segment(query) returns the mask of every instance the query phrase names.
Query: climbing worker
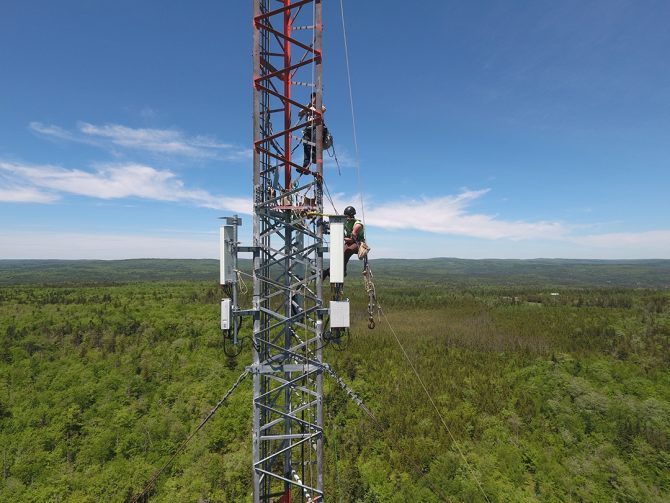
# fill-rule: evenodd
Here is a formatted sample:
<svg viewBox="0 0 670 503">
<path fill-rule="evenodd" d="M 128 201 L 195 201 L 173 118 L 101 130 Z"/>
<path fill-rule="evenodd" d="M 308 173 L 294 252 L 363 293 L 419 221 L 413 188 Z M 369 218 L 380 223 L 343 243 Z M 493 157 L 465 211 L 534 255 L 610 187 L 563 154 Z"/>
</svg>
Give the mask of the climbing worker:
<svg viewBox="0 0 670 503">
<path fill-rule="evenodd" d="M 347 264 L 352 255 L 358 254 L 361 243 L 365 243 L 364 226 L 362 222 L 355 218 L 356 210 L 353 206 L 349 206 L 344 209 L 344 214 L 347 218 L 344 227 L 344 261 L 345 277 L 346 273 Z"/>
<path fill-rule="evenodd" d="M 299 118 L 307 117 L 306 118 L 308 124 L 303 131 L 303 146 L 304 150 L 303 171 L 309 170 L 309 166 L 316 161 L 316 147 L 315 143 L 316 139 L 316 126 L 312 123 L 316 118 L 316 92 L 312 92 L 310 102 L 306 109 L 301 109 L 298 114 Z M 322 114 L 326 112 L 326 107 L 322 105 L 321 109 Z M 322 123 L 325 131 L 326 128 L 325 123 Z"/>
<path fill-rule="evenodd" d="M 356 209 L 352 206 L 347 206 L 344 211 L 346 218 L 344 226 L 344 276 L 348 275 L 346 271 L 348 262 L 353 254 L 358 254 L 360 249 L 365 243 L 364 226 L 362 222 L 355 217 L 356 213 Z M 323 279 L 329 276 L 330 268 L 328 268 L 323 270 Z"/>
</svg>

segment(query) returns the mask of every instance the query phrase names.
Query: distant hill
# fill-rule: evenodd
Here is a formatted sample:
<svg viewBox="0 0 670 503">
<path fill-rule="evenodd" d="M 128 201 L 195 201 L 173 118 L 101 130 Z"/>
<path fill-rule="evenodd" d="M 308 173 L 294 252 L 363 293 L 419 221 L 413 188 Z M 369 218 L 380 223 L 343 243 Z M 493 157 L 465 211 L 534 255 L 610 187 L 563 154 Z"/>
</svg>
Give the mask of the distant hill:
<svg viewBox="0 0 670 503">
<path fill-rule="evenodd" d="M 0 285 L 19 284 L 93 284 L 128 283 L 148 281 L 172 281 L 207 280 L 218 281 L 218 260 L 208 259 L 130 259 L 123 260 L 0 260 Z"/>
<path fill-rule="evenodd" d="M 509 259 L 490 259 L 474 260 L 450 258 L 418 259 L 380 259 L 373 262 L 374 272 L 394 277 L 413 277 L 422 281 L 453 282 L 471 284 L 502 285 L 551 285 L 565 287 L 624 287 L 665 288 L 670 287 L 670 260 L 590 260 L 544 259 L 521 260 Z"/>
<path fill-rule="evenodd" d="M 619 287 L 670 288 L 670 260 L 588 260 L 542 259 L 526 260 L 496 259 L 474 260 L 447 258 L 428 259 L 379 259 L 370 261 L 376 279 L 397 279 L 464 285 L 552 285 L 558 287 Z M 132 259 L 123 260 L 0 260 L 0 285 L 41 284 L 49 285 L 129 283 L 148 281 L 218 281 L 218 261 L 211 259 Z M 250 271 L 250 260 L 242 259 L 239 265 L 244 270 Z M 350 264 L 350 271 L 356 271 L 360 265 L 354 258 Z"/>
</svg>

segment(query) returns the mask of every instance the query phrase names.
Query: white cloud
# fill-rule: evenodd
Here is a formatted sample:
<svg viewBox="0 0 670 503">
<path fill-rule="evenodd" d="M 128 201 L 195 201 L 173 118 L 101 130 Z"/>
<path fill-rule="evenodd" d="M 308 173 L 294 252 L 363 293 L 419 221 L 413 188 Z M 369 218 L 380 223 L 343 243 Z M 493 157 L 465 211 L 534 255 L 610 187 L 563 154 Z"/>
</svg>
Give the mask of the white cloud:
<svg viewBox="0 0 670 503">
<path fill-rule="evenodd" d="M 325 151 L 323 155 L 324 161 L 324 167 L 330 169 L 338 169 L 338 163 L 340 169 L 355 168 L 358 164 L 355 158 L 346 150 L 341 151 L 337 150 L 336 152 L 336 156 L 331 157 L 329 153 Z"/>
<path fill-rule="evenodd" d="M 375 257 L 428 257 L 439 256 L 532 258 L 537 257 L 596 258 L 670 258 L 670 230 L 661 229 L 642 232 L 627 232 L 580 235 L 576 231 L 584 228 L 551 221 L 504 220 L 495 215 L 471 212 L 471 205 L 490 191 L 486 189 L 476 191 L 466 190 L 458 194 L 429 198 L 408 199 L 378 204 L 368 198 L 365 213 Z M 67 193 L 105 200 L 130 198 L 181 203 L 250 215 L 252 209 L 250 198 L 217 196 L 205 190 L 188 188 L 173 172 L 135 163 L 99 166 L 96 170 L 68 169 L 51 165 L 31 165 L 0 160 L 0 202 L 51 203 Z M 39 251 L 42 235 L 16 234 L 15 239 L 3 232 L 1 257 L 47 258 L 205 257 L 216 256 L 206 244 L 195 244 L 191 238 L 119 236 L 113 235 L 98 236 L 61 234 L 62 250 L 55 244 L 48 250 Z M 361 212 L 360 197 L 333 193 L 334 202 L 340 212 L 350 203 Z M 430 234 L 416 234 L 409 240 L 401 239 L 405 230 L 419 230 Z M 72 247 L 79 250 L 77 257 L 66 254 Z M 326 201 L 326 212 L 331 211 L 330 205 Z M 385 229 L 382 234 L 375 227 Z"/>
<path fill-rule="evenodd" d="M 200 235 L 184 232 L 182 236 L 174 237 L 127 234 L 109 234 L 66 232 L 44 232 L 2 231 L 3 238 L 0 242 L 0 256 L 4 259 L 106 259 L 151 258 L 216 258 L 218 254 L 218 231 L 208 235 Z"/>
<path fill-rule="evenodd" d="M 209 136 L 203 135 L 189 136 L 175 129 L 134 128 L 117 124 L 96 125 L 85 122 L 78 122 L 78 131 L 72 132 L 54 125 L 46 125 L 39 122 L 31 122 L 28 127 L 35 132 L 47 137 L 95 145 L 104 148 L 121 148 L 147 151 L 155 154 L 168 155 L 175 155 L 196 158 L 208 158 L 226 160 L 242 160 L 251 158 L 252 154 L 251 149 L 243 148 L 230 144 L 221 142 Z"/>
<path fill-rule="evenodd" d="M 64 140 L 75 141 L 76 139 L 72 133 L 66 130 L 54 125 L 45 125 L 39 122 L 31 122 L 28 127 L 35 132 L 45 136 L 59 139 Z"/>
<path fill-rule="evenodd" d="M 116 259 L 139 258 L 218 258 L 218 234 L 215 227 L 212 233 L 194 233 L 182 230 L 172 230 L 168 233 L 122 234 L 90 232 L 40 232 L 0 230 L 0 257 L 4 259 Z M 470 258 L 550 258 L 555 257 L 580 259 L 631 259 L 670 258 L 670 231 L 658 231 L 666 235 L 656 248 L 647 246 L 609 247 L 602 246 L 597 248 L 566 240 L 560 241 L 538 240 L 519 241 L 505 240 L 486 240 L 475 238 L 428 235 L 420 235 L 410 240 L 403 240 L 399 231 L 384 232 L 371 235 L 372 258 L 429 258 L 439 256 Z M 627 235 L 647 243 L 656 242 L 656 237 L 644 236 L 653 233 L 631 233 Z M 359 275 L 360 263 L 354 260 L 350 264 L 352 274 Z M 239 237 L 243 243 L 250 243 L 252 237 L 246 234 Z"/>
<path fill-rule="evenodd" d="M 595 234 L 571 238 L 574 242 L 595 247 L 599 247 L 621 249 L 627 248 L 646 249 L 652 248 L 665 251 L 664 255 L 670 255 L 670 230 L 655 230 L 651 231 Z"/>
<path fill-rule="evenodd" d="M 115 124 L 110 124 L 102 126 L 97 126 L 83 121 L 79 126 L 79 130 L 86 135 L 110 140 L 114 144 L 121 147 L 141 149 L 168 154 L 177 154 L 191 156 L 199 156 L 212 154 L 208 149 L 221 149 L 230 148 L 230 145 L 216 143 L 212 140 L 185 137 L 180 131 L 172 130 L 141 128 L 137 129 Z"/>
<path fill-rule="evenodd" d="M 401 230 L 395 231 L 381 231 L 370 227 L 368 234 L 369 243 L 372 248 L 372 258 L 388 257 L 408 258 L 455 257 L 473 259 L 484 259 L 488 258 L 507 259 L 559 258 L 570 259 L 608 259 L 612 260 L 635 259 L 670 259 L 670 236 L 664 240 L 645 237 L 646 232 L 632 233 L 630 237 L 638 242 L 638 246 L 620 246 L 615 242 L 610 242 L 606 245 L 596 246 L 567 235 L 564 239 L 536 239 L 518 240 L 504 239 L 496 240 L 450 235 L 441 235 L 424 233 L 412 235 L 411 239 L 407 239 Z"/>
<path fill-rule="evenodd" d="M 158 116 L 158 112 L 150 107 L 145 107 L 140 110 L 139 114 L 142 118 L 147 119 L 154 119 Z"/>
<path fill-rule="evenodd" d="M 558 239 L 563 237 L 568 230 L 564 225 L 558 222 L 545 221 L 531 222 L 519 220 L 510 221 L 499 219 L 495 216 L 468 212 L 468 206 L 475 200 L 489 192 L 489 189 L 474 191 L 464 191 L 459 194 L 432 198 L 409 199 L 400 201 L 395 201 L 366 209 L 366 220 L 368 224 L 388 229 L 413 229 L 442 234 L 451 234 L 489 239 L 519 239 L 542 238 Z"/>
<path fill-rule="evenodd" d="M 104 166 L 93 172 L 47 165 L 34 166 L 0 161 L 0 169 L 13 178 L 14 185 L 37 191 L 46 189 L 58 193 L 67 193 L 103 199 L 116 199 L 134 197 L 152 200 L 183 202 L 198 206 L 247 214 L 251 212 L 251 204 L 250 199 L 219 196 L 214 195 L 206 191 L 197 189 L 187 189 L 182 181 L 173 173 L 167 170 L 158 170 L 152 167 L 138 164 L 131 164 Z M 11 191 L 13 187 L 3 187 L 2 191 Z M 26 191 L 26 196 L 30 196 L 30 191 Z"/>
<path fill-rule="evenodd" d="M 0 187 L 0 202 L 19 203 L 49 203 L 58 199 L 57 195 L 41 191 L 33 187 L 9 186 L 4 187 Z"/>
<path fill-rule="evenodd" d="M 386 233 L 376 237 L 386 244 L 377 243 L 377 251 L 384 256 L 410 257 L 459 256 L 473 258 L 497 257 L 518 258 L 551 257 L 580 258 L 659 258 L 670 257 L 670 230 L 577 235 L 576 231 L 585 227 L 553 221 L 504 220 L 492 215 L 470 212 L 469 207 L 474 201 L 488 193 L 489 189 L 474 191 L 464 191 L 459 194 L 431 198 L 409 199 L 376 205 L 368 197 L 365 212 L 365 224 L 390 231 L 390 243 L 385 243 Z M 344 207 L 351 204 L 356 208 L 361 218 L 360 195 L 348 196 L 342 193 L 333 193 L 333 200 L 340 213 Z M 446 237 L 424 237 L 425 246 L 406 246 L 406 242 L 419 243 L 419 237 L 415 236 L 407 242 L 396 232 L 404 230 L 419 230 Z M 325 200 L 326 211 L 330 211 L 330 204 Z M 367 235 L 376 236 L 373 228 Z"/>
</svg>

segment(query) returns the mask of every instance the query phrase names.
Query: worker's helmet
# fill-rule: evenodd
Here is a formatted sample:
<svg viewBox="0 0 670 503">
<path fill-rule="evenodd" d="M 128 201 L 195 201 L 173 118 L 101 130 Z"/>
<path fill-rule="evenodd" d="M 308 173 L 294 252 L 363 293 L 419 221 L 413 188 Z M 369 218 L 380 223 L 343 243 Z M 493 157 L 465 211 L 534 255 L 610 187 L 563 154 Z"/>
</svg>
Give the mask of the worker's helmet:
<svg viewBox="0 0 670 503">
<path fill-rule="evenodd" d="M 349 206 L 345 208 L 344 213 L 345 216 L 354 217 L 356 213 L 356 209 L 352 206 Z"/>
</svg>

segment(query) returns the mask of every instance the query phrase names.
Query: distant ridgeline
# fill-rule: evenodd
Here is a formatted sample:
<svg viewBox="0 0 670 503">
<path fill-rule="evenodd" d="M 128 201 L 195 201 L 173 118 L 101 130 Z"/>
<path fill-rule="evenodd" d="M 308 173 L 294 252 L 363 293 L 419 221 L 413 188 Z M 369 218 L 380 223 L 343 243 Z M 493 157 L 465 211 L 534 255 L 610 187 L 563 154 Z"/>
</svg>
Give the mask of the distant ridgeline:
<svg viewBox="0 0 670 503">
<path fill-rule="evenodd" d="M 524 260 L 496 259 L 474 260 L 447 258 L 429 259 L 379 259 L 371 261 L 372 270 L 377 278 L 383 280 L 393 278 L 411 281 L 415 280 L 458 285 L 549 285 L 559 287 L 609 287 L 670 288 L 670 260 L 588 260 L 542 259 Z M 122 260 L 0 260 L 0 285 L 41 284 L 49 285 L 64 284 L 108 284 L 153 281 L 218 281 L 218 261 L 211 259 L 131 259 Z M 240 269 L 250 273 L 252 262 L 248 259 L 240 259 Z M 357 277 L 357 266 L 353 263 L 351 279 Z"/>
</svg>

